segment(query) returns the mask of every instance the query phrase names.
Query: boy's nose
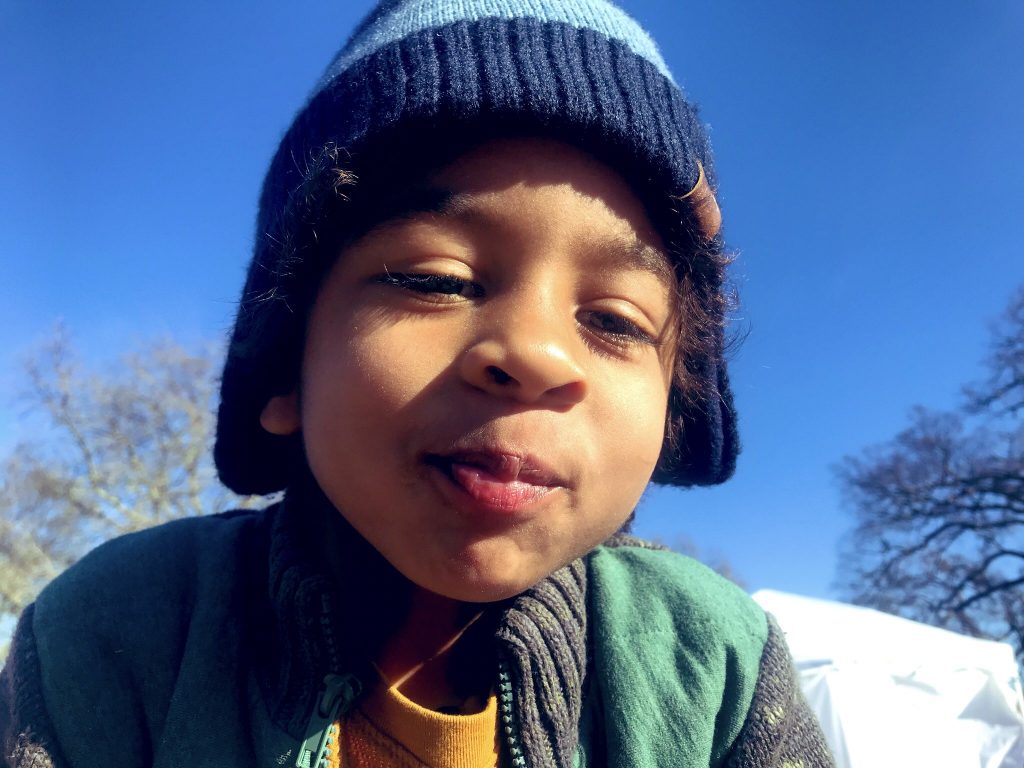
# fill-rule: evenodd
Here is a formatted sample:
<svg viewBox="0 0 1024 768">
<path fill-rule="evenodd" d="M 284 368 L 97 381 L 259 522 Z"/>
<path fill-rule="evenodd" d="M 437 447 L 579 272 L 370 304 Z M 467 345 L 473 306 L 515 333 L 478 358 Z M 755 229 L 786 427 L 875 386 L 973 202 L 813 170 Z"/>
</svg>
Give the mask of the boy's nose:
<svg viewBox="0 0 1024 768">
<path fill-rule="evenodd" d="M 476 388 L 495 395 L 512 398 L 525 403 L 546 405 L 550 407 L 569 407 L 586 397 L 587 382 L 583 368 L 573 355 L 573 341 L 564 330 L 561 334 L 538 318 L 521 318 L 505 322 L 498 319 L 490 331 L 484 330 L 464 353 L 460 362 L 460 371 L 464 380 Z"/>
</svg>

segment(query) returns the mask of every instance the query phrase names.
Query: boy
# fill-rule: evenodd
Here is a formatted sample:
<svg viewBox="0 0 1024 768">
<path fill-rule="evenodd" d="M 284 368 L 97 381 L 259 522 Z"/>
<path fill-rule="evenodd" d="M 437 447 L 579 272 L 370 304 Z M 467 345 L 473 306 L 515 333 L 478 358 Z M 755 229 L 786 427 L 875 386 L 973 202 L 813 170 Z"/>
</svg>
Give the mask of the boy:
<svg viewBox="0 0 1024 768">
<path fill-rule="evenodd" d="M 98 549 L 48 587 L 22 618 L 3 682 L 3 755 L 10 765 L 782 766 L 831 764 L 816 725 L 803 704 L 779 633 L 741 592 L 686 558 L 652 549 L 621 533 L 649 480 L 680 485 L 717 484 L 732 474 L 737 448 L 733 409 L 722 357 L 724 259 L 705 132 L 644 31 L 605 0 L 384 0 L 354 32 L 283 139 L 263 186 L 254 255 L 224 370 L 215 457 L 223 482 L 240 493 L 286 492 L 283 502 L 266 510 L 184 521 L 118 540 Z"/>
</svg>

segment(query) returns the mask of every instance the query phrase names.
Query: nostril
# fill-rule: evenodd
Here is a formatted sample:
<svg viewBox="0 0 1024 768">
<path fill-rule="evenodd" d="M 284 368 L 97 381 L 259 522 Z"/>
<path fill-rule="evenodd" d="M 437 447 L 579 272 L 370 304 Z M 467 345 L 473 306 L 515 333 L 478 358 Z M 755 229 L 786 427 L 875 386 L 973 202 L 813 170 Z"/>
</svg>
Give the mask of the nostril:
<svg viewBox="0 0 1024 768">
<path fill-rule="evenodd" d="M 496 384 L 503 385 L 512 381 L 512 377 L 506 372 L 500 368 L 492 365 L 487 367 L 486 371 Z"/>
</svg>

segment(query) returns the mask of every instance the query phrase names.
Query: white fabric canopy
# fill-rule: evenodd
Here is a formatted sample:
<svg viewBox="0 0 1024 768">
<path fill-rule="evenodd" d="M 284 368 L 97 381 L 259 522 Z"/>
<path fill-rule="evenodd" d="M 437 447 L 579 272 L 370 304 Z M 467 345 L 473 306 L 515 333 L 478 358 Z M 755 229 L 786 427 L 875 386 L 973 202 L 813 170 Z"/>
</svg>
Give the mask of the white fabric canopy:
<svg viewBox="0 0 1024 768">
<path fill-rule="evenodd" d="M 1012 648 L 1006 644 L 976 639 L 865 608 L 764 590 L 752 595 L 761 606 L 775 616 L 784 631 L 795 660 L 804 693 L 821 722 L 839 768 L 907 768 L 917 766 L 932 768 L 1024 768 L 1024 705 L 1019 674 Z"/>
</svg>

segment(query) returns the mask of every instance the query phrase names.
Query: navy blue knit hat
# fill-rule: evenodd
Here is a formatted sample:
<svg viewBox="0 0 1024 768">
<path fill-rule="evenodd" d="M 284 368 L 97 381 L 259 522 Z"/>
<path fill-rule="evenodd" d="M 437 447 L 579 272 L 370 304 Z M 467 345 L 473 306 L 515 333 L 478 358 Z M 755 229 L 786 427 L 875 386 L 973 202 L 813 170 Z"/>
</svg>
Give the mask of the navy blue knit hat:
<svg viewBox="0 0 1024 768">
<path fill-rule="evenodd" d="M 653 41 L 635 21 L 606 0 L 384 0 L 365 18 L 332 62 L 282 140 L 265 179 L 260 201 L 254 249 L 222 379 L 214 460 L 223 483 L 240 494 L 269 493 L 286 487 L 296 453 L 296 438 L 270 435 L 259 424 L 260 413 L 271 397 L 293 391 L 298 381 L 306 318 L 318 281 L 337 252 L 326 233 L 357 228 L 359 216 L 348 210 L 345 184 L 359 165 L 404 150 L 408 156 L 440 156 L 454 148 L 501 135 L 545 135 L 575 144 L 618 170 L 642 200 L 671 253 L 677 274 L 705 321 L 694 333 L 698 340 L 681 361 L 688 386 L 673 386 L 665 445 L 653 479 L 661 483 L 688 486 L 720 483 L 732 474 L 738 449 L 735 415 L 723 357 L 724 266 L 710 145 L 696 111 L 675 83 Z"/>
</svg>

